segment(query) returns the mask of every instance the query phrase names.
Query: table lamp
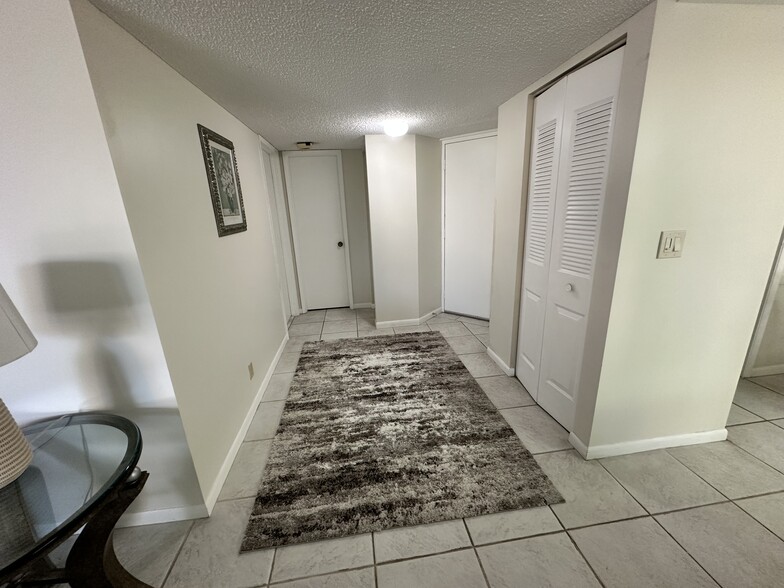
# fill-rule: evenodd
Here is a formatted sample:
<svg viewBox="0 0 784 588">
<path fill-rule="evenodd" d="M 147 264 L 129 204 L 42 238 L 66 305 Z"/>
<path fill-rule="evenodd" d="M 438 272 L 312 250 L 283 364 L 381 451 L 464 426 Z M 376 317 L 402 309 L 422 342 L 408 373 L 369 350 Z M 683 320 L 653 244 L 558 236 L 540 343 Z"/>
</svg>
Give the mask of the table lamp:
<svg viewBox="0 0 784 588">
<path fill-rule="evenodd" d="M 0 400 L 0 488 L 3 488 L 18 478 L 25 470 L 32 460 L 32 449 L 2 400 Z M 0 284 L 0 366 L 7 364 L 27 354 L 35 348 L 37 341 L 24 321 L 2 286 Z"/>
</svg>

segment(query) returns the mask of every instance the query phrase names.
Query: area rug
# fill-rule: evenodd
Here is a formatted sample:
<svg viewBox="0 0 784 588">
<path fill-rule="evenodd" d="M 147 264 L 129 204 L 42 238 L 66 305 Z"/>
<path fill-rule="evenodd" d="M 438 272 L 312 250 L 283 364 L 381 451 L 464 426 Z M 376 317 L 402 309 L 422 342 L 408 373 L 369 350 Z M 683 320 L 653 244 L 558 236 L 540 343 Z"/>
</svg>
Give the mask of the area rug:
<svg viewBox="0 0 784 588">
<path fill-rule="evenodd" d="M 305 343 L 241 547 L 243 551 L 305 542 L 562 502 L 561 496 L 439 332 L 430 332 Z"/>
</svg>

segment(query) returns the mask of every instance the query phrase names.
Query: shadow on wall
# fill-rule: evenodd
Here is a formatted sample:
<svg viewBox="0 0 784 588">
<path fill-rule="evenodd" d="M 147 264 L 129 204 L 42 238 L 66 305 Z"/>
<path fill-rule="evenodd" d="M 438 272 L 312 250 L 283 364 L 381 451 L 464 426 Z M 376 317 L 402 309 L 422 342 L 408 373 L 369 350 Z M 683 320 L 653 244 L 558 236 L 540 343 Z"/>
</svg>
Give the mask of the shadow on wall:
<svg viewBox="0 0 784 588">
<path fill-rule="evenodd" d="M 131 291 L 121 262 L 111 260 L 48 261 L 34 267 L 43 289 L 42 300 L 51 322 L 49 328 L 78 346 L 75 362 L 81 384 L 79 405 L 71 410 L 95 410 L 115 413 L 130 419 L 141 429 L 145 446 L 155 451 L 142 454 L 140 467 L 155 471 L 154 463 L 167 464 L 165 476 L 158 475 L 128 512 L 144 510 L 144 497 L 154 488 L 158 503 L 164 505 L 198 504 L 202 501 L 192 460 L 183 458 L 187 448 L 181 417 L 174 398 L 162 397 L 160 390 L 153 390 L 145 376 L 149 368 L 134 348 L 142 319 L 137 308 L 144 302 L 142 294 Z"/>
</svg>

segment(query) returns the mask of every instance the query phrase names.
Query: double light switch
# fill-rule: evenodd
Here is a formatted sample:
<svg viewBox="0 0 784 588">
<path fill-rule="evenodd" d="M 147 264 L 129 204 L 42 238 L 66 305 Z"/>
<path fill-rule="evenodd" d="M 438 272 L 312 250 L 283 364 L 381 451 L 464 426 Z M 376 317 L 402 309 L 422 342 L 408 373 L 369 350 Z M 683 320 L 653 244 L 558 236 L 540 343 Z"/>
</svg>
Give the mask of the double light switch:
<svg viewBox="0 0 784 588">
<path fill-rule="evenodd" d="M 672 258 L 681 257 L 682 252 L 685 240 L 686 231 L 663 231 L 661 233 L 658 247 L 657 258 Z"/>
</svg>

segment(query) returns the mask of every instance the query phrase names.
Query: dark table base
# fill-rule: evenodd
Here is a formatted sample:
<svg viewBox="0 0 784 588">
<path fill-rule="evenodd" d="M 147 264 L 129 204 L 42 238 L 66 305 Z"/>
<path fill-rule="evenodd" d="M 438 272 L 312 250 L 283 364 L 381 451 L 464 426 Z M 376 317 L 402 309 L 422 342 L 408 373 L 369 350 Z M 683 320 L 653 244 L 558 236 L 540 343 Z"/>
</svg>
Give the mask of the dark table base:
<svg viewBox="0 0 784 588">
<path fill-rule="evenodd" d="M 125 511 L 142 490 L 149 476 L 148 472 L 143 472 L 135 481 L 129 481 L 111 491 L 93 506 L 82 531 L 76 540 L 67 558 L 65 568 L 61 569 L 52 569 L 42 561 L 46 554 L 16 572 L 13 578 L 0 578 L 0 582 L 7 581 L 11 587 L 30 587 L 67 583 L 74 588 L 152 588 L 147 584 L 141 582 L 124 569 L 117 559 L 113 544 L 113 531 L 116 523 Z"/>
</svg>

